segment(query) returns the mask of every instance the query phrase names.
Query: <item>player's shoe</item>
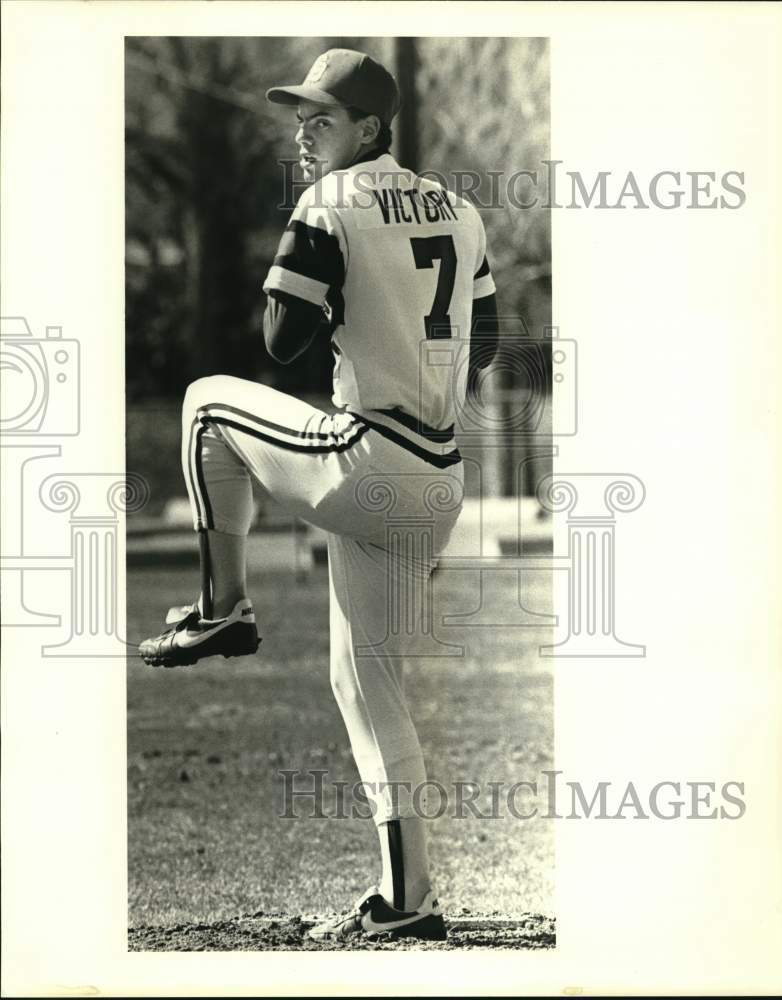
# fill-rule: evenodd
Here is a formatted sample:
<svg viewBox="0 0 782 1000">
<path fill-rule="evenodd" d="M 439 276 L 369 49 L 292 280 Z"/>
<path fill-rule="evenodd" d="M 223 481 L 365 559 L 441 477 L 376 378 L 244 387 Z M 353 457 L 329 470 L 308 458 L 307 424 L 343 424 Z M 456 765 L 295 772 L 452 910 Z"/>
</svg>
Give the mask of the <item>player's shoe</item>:
<svg viewBox="0 0 782 1000">
<path fill-rule="evenodd" d="M 386 934 L 393 938 L 414 938 L 439 941 L 446 940 L 447 936 L 444 920 L 434 892 L 430 891 L 415 911 L 399 911 L 390 906 L 380 893 L 377 887 L 373 886 L 359 899 L 350 913 L 315 926 L 309 932 L 309 937 L 315 940 L 341 940 L 355 936 L 373 939 Z"/>
<path fill-rule="evenodd" d="M 140 644 L 139 652 L 147 664 L 154 666 L 174 667 L 193 664 L 202 659 L 212 656 L 234 657 L 254 654 L 261 641 L 258 636 L 254 611 L 250 600 L 245 598 L 237 603 L 226 618 L 208 620 L 201 617 L 198 604 L 170 609 L 166 618 L 166 624 L 173 626 L 158 636 L 145 640 Z"/>
</svg>

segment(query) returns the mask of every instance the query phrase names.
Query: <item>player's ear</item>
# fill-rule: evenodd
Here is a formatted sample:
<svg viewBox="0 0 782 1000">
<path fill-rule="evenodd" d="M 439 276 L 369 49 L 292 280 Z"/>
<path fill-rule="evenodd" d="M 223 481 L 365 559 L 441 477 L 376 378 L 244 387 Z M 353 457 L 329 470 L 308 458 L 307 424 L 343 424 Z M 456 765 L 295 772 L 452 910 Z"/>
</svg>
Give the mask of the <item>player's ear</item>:
<svg viewBox="0 0 782 1000">
<path fill-rule="evenodd" d="M 376 141 L 380 131 L 381 126 L 380 119 L 375 115 L 369 115 L 361 120 L 361 140 L 363 145 L 371 145 Z"/>
</svg>

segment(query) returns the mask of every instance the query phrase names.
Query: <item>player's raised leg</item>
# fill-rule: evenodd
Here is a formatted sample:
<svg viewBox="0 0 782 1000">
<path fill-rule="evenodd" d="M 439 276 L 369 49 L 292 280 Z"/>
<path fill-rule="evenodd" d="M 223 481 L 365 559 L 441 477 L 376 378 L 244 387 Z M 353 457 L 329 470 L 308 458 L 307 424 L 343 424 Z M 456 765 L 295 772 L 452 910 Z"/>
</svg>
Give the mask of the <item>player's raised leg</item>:
<svg viewBox="0 0 782 1000">
<path fill-rule="evenodd" d="M 252 497 L 249 474 L 237 455 L 226 444 L 215 427 L 196 425 L 195 398 L 200 394 L 196 382 L 187 392 L 183 408 L 182 462 L 200 545 L 201 593 L 196 602 L 177 611 L 172 609 L 166 619 L 171 628 L 141 644 L 140 653 L 149 665 L 170 667 L 188 665 L 211 655 L 234 656 L 253 654 L 259 645 L 254 610 L 246 592 L 246 538 L 252 515 Z M 198 496 L 190 485 L 192 475 L 203 484 L 203 493 Z M 222 530 L 214 529 L 214 508 Z M 204 503 L 209 505 L 209 517 L 204 516 Z M 212 384 L 211 391 L 215 391 L 220 383 Z"/>
<path fill-rule="evenodd" d="M 224 617 L 230 614 L 235 605 L 247 598 L 246 563 L 247 534 L 231 534 L 212 530 L 207 532 L 207 541 L 209 556 L 212 593 L 212 609 L 215 617 Z"/>
<path fill-rule="evenodd" d="M 292 514 L 316 521 L 336 516 L 325 501 L 355 465 L 346 454 L 363 436 L 367 426 L 349 415 L 332 417 L 300 401 L 262 385 L 229 376 L 212 376 L 193 383 L 186 393 L 182 414 L 182 465 L 196 529 L 205 543 L 202 547 L 202 562 L 208 557 L 209 573 L 199 601 L 170 613 L 167 622 L 173 627 L 141 644 L 140 653 L 150 665 L 179 666 L 213 655 L 233 656 L 254 653 L 258 645 L 254 612 L 246 589 L 246 541 L 253 517 L 251 475 Z"/>
</svg>

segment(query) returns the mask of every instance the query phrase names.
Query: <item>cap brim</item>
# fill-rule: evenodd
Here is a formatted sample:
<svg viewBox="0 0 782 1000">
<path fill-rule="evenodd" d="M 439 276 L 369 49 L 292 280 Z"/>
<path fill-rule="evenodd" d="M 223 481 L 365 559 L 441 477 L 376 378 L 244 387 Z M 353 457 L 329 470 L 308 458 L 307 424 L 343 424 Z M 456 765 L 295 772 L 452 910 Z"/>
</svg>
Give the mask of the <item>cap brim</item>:
<svg viewBox="0 0 782 1000">
<path fill-rule="evenodd" d="M 291 106 L 297 105 L 302 99 L 333 107 L 341 106 L 341 102 L 334 96 L 313 86 L 305 85 L 296 85 L 294 86 L 277 87 L 267 90 L 266 99 L 273 103 Z"/>
</svg>

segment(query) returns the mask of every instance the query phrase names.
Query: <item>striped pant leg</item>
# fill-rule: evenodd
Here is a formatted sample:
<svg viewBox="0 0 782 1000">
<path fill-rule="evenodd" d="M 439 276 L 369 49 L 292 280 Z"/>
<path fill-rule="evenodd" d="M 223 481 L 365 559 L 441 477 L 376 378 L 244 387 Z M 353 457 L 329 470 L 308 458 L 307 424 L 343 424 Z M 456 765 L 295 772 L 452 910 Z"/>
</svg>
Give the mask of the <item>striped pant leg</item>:
<svg viewBox="0 0 782 1000">
<path fill-rule="evenodd" d="M 423 754 L 404 692 L 403 673 L 407 666 L 424 666 L 415 656 L 422 648 L 421 640 L 430 626 L 431 606 L 430 573 L 454 526 L 463 493 L 463 471 L 460 464 L 441 471 L 380 436 L 372 439 L 372 472 L 364 482 L 379 487 L 375 493 L 370 487 L 363 495 L 381 499 L 383 494 L 395 497 L 389 512 L 380 515 L 384 522 L 383 543 L 376 544 L 354 535 L 333 535 L 329 538 L 331 671 L 332 687 L 349 735 L 356 764 L 378 824 L 413 815 L 425 808 L 426 773 Z"/>
<path fill-rule="evenodd" d="M 404 659 L 384 653 L 383 644 L 389 626 L 388 615 L 389 560 L 393 557 L 384 549 L 344 535 L 329 535 L 330 630 L 330 669 L 331 685 L 348 733 L 354 758 L 377 824 L 414 814 L 416 788 L 421 790 L 427 778 L 423 754 L 404 694 L 403 675 Z M 405 572 L 404 567 L 395 567 L 394 572 Z"/>
<path fill-rule="evenodd" d="M 195 381 L 187 390 L 182 410 L 182 465 L 196 529 L 207 528 L 231 534 L 248 534 L 252 517 L 251 474 L 274 499 L 295 515 L 317 524 L 322 498 L 334 492 L 344 471 L 334 459 L 349 450 L 363 435 L 367 428 L 357 419 L 345 414 L 333 417 L 302 401 L 261 384 L 229 376 L 212 376 Z"/>
</svg>

